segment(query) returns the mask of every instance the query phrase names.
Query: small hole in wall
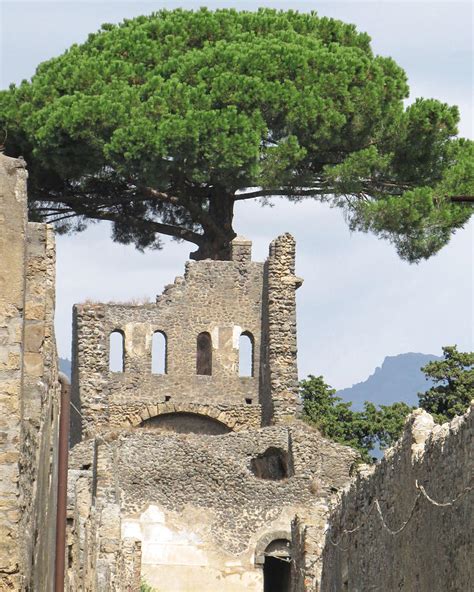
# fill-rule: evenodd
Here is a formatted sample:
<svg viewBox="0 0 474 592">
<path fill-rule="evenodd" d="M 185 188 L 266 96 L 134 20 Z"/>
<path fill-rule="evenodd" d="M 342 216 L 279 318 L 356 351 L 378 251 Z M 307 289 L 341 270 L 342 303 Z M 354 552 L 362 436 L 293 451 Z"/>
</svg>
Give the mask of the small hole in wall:
<svg viewBox="0 0 474 592">
<path fill-rule="evenodd" d="M 290 460 L 288 452 L 280 448 L 274 447 L 269 447 L 265 452 L 251 459 L 251 469 L 254 475 L 260 479 L 273 480 L 282 480 L 291 476 L 290 471 Z"/>
<path fill-rule="evenodd" d="M 251 405 L 252 403 L 252 398 L 246 398 L 245 400 L 246 404 Z"/>
<path fill-rule="evenodd" d="M 171 400 L 171 396 L 168 395 L 164 397 L 165 401 L 166 402 L 167 402 Z"/>
</svg>

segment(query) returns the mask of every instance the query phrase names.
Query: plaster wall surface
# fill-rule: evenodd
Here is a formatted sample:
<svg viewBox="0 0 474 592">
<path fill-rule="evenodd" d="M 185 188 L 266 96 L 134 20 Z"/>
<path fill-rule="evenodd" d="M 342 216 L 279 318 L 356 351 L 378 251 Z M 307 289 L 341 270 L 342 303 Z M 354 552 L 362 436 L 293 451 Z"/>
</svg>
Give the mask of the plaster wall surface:
<svg viewBox="0 0 474 592">
<path fill-rule="evenodd" d="M 343 495 L 331 518 L 323 556 L 323 573 L 321 591 L 326 592 L 364 592 L 368 590 L 388 592 L 457 592 L 471 590 L 474 579 L 474 544 L 473 479 L 474 469 L 473 444 L 474 411 L 472 406 L 467 414 L 441 426 L 435 425 L 431 416 L 421 410 L 414 411 L 406 424 L 404 435 L 373 471 L 359 477 Z M 385 527 L 376 506 L 376 501 L 379 504 Z"/>
</svg>

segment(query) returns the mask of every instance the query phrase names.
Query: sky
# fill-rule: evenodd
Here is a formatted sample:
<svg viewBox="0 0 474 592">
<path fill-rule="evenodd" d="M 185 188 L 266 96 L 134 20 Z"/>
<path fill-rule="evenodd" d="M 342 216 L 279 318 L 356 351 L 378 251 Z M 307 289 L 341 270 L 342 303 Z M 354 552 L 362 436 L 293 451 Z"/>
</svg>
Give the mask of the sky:
<svg viewBox="0 0 474 592">
<path fill-rule="evenodd" d="M 260 261 L 266 257 L 270 240 L 284 232 L 291 232 L 297 240 L 297 275 L 306 280 L 297 293 L 299 366 L 300 378 L 310 374 L 323 375 L 328 383 L 337 388 L 345 388 L 368 377 L 386 356 L 407 352 L 441 354 L 442 345 L 457 344 L 461 350 L 473 350 L 473 282 L 474 225 L 472 221 L 455 235 L 447 247 L 427 261 L 414 265 L 401 261 L 391 245 L 370 235 L 350 232 L 340 212 L 311 200 L 293 205 L 277 198 L 271 207 L 261 207 L 258 203 L 239 202 L 235 217 L 235 230 L 253 241 L 253 259 Z M 357 1 L 262 1 L 257 2 L 171 1 L 45 1 L 0 0 L 0 88 L 30 78 L 40 62 L 60 54 L 73 43 L 83 41 L 104 22 L 116 22 L 162 8 L 232 7 L 251 10 L 263 6 L 304 11 L 310 10 L 356 24 L 358 29 L 370 33 L 374 52 L 391 56 L 407 71 L 411 92 L 409 102 L 418 96 L 431 97 L 459 106 L 461 113 L 460 134 L 473 138 L 472 78 L 473 74 L 473 8 L 469 2 Z M 89 299 L 100 301 L 122 301 L 132 299 L 152 299 L 182 271 L 193 245 L 166 241 L 164 250 L 139 253 L 133 247 L 113 244 L 107 223 L 99 223 L 78 235 L 57 237 L 57 280 L 56 331 L 59 355 L 70 358 L 72 304 Z"/>
</svg>

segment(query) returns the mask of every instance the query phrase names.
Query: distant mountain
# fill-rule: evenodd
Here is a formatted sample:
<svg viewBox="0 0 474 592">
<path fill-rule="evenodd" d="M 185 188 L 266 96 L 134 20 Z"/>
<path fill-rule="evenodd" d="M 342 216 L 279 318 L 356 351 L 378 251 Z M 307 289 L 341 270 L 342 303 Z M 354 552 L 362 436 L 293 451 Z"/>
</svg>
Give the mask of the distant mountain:
<svg viewBox="0 0 474 592">
<path fill-rule="evenodd" d="M 431 361 L 442 359 L 438 356 L 418 353 L 405 353 L 394 356 L 387 356 L 384 360 L 381 367 L 377 367 L 374 373 L 363 382 L 355 384 L 351 387 L 340 390 L 336 394 L 346 401 L 352 401 L 354 409 L 358 410 L 362 409 L 365 400 L 378 404 L 389 405 L 395 402 L 402 401 L 410 405 L 418 405 L 417 393 L 426 391 L 433 383 L 426 379 L 420 368 Z"/>
<path fill-rule="evenodd" d="M 59 358 L 58 362 L 59 364 L 59 371 L 63 373 L 70 379 L 71 379 L 71 361 L 67 359 Z"/>
</svg>

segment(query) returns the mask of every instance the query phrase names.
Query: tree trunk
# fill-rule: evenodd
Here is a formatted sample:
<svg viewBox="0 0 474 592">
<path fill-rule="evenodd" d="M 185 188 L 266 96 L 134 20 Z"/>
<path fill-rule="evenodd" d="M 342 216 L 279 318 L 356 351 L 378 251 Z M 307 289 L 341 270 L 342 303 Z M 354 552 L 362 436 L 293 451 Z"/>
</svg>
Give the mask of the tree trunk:
<svg viewBox="0 0 474 592">
<path fill-rule="evenodd" d="M 227 193 L 221 189 L 215 188 L 212 193 L 209 200 L 209 215 L 213 222 L 212 226 L 207 224 L 203 229 L 203 243 L 199 246 L 198 250 L 190 254 L 190 258 L 194 260 L 212 259 L 213 260 L 230 260 L 231 254 L 231 241 L 237 236 L 232 227 L 233 222 L 234 208 L 234 198 L 233 194 Z"/>
</svg>

